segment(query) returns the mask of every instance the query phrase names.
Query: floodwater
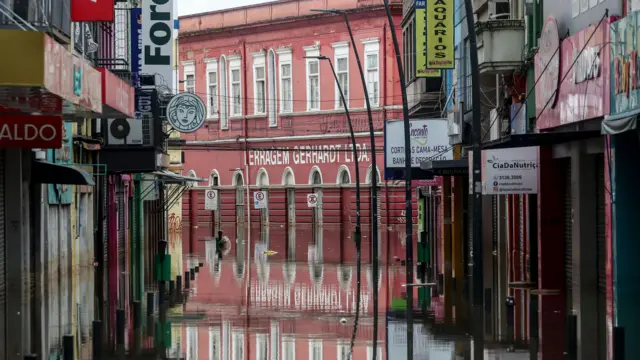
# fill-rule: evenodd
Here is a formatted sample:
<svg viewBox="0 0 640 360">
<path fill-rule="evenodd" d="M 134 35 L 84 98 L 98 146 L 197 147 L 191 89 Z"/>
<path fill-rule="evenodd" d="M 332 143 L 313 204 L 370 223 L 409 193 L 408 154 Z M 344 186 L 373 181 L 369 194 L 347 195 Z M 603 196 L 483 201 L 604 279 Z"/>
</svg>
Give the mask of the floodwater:
<svg viewBox="0 0 640 360">
<path fill-rule="evenodd" d="M 406 306 L 404 226 L 381 229 L 380 240 L 378 283 L 374 284 L 370 237 L 366 233 L 362 239 L 360 278 L 358 283 L 357 250 L 351 233 L 342 228 L 277 226 L 270 228 L 253 227 L 250 235 L 246 229 L 225 230 L 221 257 L 216 251 L 215 239 L 201 235 L 195 243 L 183 240 L 183 272 L 197 267 L 194 280 L 190 281 L 187 300 L 169 310 L 168 317 L 172 325 L 169 357 L 190 360 L 318 360 L 327 359 L 348 360 L 350 351 L 354 360 L 370 360 L 376 351 L 378 360 L 407 360 L 405 310 Z M 416 308 L 414 330 L 414 359 L 446 360 L 470 358 L 464 354 L 470 343 L 461 331 L 454 334 L 434 330 L 443 317 L 442 298 L 435 295 L 430 302 L 428 314 L 424 314 Z M 494 360 L 513 360 L 528 359 L 528 354 L 491 350 L 484 358 Z M 416 305 L 420 296 L 416 288 L 414 295 Z"/>
</svg>

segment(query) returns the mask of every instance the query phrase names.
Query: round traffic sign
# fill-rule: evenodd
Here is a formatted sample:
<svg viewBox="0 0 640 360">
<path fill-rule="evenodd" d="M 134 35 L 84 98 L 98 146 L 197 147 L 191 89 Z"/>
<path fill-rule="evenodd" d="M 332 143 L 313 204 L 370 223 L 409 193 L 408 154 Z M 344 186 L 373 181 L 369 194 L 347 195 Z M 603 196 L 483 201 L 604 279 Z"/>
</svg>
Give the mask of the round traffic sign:
<svg viewBox="0 0 640 360">
<path fill-rule="evenodd" d="M 215 197 L 215 191 L 208 191 L 207 193 L 207 197 L 210 199 L 214 199 Z"/>
<path fill-rule="evenodd" d="M 262 192 L 257 192 L 256 195 L 256 199 L 260 201 L 264 200 L 264 193 Z"/>
<path fill-rule="evenodd" d="M 312 195 L 309 195 L 308 199 L 309 203 L 314 204 L 317 202 L 317 196 L 314 194 L 310 194 Z"/>
</svg>

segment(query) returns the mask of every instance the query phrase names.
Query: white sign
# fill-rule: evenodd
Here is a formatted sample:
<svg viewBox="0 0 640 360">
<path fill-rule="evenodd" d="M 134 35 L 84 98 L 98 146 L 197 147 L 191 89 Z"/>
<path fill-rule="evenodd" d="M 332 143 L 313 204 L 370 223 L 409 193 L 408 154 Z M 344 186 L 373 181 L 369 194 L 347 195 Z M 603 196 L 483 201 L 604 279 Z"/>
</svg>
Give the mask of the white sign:
<svg viewBox="0 0 640 360">
<path fill-rule="evenodd" d="M 353 149 L 353 145 L 349 143 L 345 144 L 325 145 L 305 145 L 289 147 L 280 147 L 270 150 L 257 150 L 249 151 L 248 155 L 249 159 L 249 165 L 254 166 L 286 165 L 310 164 L 314 165 L 323 164 L 330 164 L 337 163 L 341 164 L 354 162 Z M 356 144 L 356 150 L 358 154 L 358 161 L 361 163 L 370 161 L 369 154 L 370 145 L 364 143 Z"/>
<path fill-rule="evenodd" d="M 142 2 L 142 73 L 150 75 L 155 74 L 156 86 L 172 91 L 173 71 L 173 37 L 174 7 L 173 0 L 146 0 Z"/>
<path fill-rule="evenodd" d="M 319 194 L 313 193 L 311 194 L 307 194 L 307 201 L 308 207 L 313 208 L 317 207 L 318 199 Z"/>
<path fill-rule="evenodd" d="M 172 127 L 179 132 L 184 133 L 189 133 L 197 130 L 204 124 L 205 114 L 205 106 L 200 97 L 191 93 L 185 92 L 174 96 L 170 101 L 166 108 L 167 118 Z"/>
<path fill-rule="evenodd" d="M 206 190 L 205 193 L 205 210 L 218 210 L 219 205 L 218 198 L 218 190 Z"/>
<path fill-rule="evenodd" d="M 427 120 L 410 120 L 410 126 L 411 166 L 419 168 L 422 162 L 444 160 L 453 160 L 453 150 L 449 143 L 447 119 L 429 119 Z M 405 160 L 404 123 L 400 120 L 388 120 L 385 124 L 385 168 L 404 168 Z"/>
<path fill-rule="evenodd" d="M 522 147 L 515 148 L 492 150 L 485 150 L 482 154 L 482 194 L 487 195 L 528 194 L 536 194 L 538 190 L 538 182 L 539 166 L 538 147 Z"/>
<path fill-rule="evenodd" d="M 266 192 L 262 191 L 257 191 L 255 192 L 254 193 L 254 205 L 255 209 L 266 209 L 267 207 L 267 201 Z"/>
</svg>

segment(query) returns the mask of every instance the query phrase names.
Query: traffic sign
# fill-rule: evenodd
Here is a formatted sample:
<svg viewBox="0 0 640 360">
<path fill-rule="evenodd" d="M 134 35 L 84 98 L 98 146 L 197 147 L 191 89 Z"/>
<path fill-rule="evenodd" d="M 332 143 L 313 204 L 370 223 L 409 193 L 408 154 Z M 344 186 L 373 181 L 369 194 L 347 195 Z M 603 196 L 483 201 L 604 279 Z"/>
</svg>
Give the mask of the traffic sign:
<svg viewBox="0 0 640 360">
<path fill-rule="evenodd" d="M 318 194 L 314 193 L 310 194 L 307 194 L 307 201 L 308 207 L 314 208 L 317 207 L 318 200 Z"/>
<path fill-rule="evenodd" d="M 267 201 L 266 192 L 264 191 L 257 191 L 255 192 L 254 193 L 254 208 L 257 209 L 266 209 L 267 207 Z"/>
<path fill-rule="evenodd" d="M 218 210 L 219 203 L 218 198 L 218 190 L 206 190 L 205 193 L 205 210 Z"/>
</svg>

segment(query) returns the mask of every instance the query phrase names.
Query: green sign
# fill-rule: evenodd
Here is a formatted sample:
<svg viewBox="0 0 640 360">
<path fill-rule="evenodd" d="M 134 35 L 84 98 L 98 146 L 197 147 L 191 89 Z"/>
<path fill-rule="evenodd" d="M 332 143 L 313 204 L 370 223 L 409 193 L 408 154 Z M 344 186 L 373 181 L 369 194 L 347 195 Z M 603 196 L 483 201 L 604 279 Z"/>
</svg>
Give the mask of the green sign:
<svg viewBox="0 0 640 360">
<path fill-rule="evenodd" d="M 73 163 L 73 143 L 72 139 L 73 135 L 73 123 L 65 123 L 63 129 L 63 143 L 61 149 L 55 149 L 47 150 L 47 161 L 58 164 L 69 165 Z M 65 184 L 48 184 L 48 204 L 54 204 L 67 205 L 72 203 L 72 186 Z"/>
</svg>

